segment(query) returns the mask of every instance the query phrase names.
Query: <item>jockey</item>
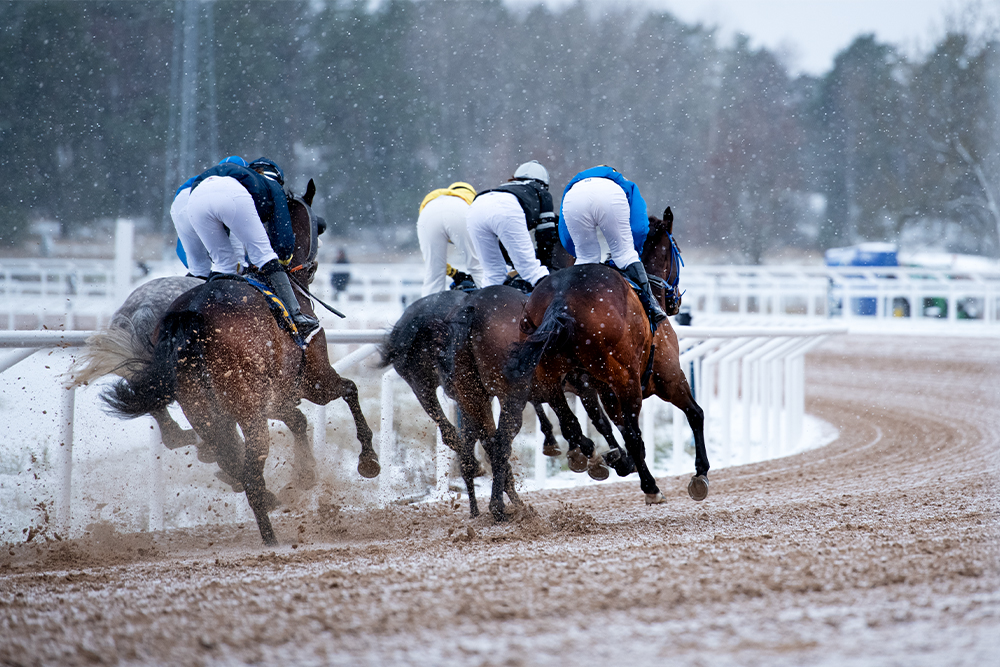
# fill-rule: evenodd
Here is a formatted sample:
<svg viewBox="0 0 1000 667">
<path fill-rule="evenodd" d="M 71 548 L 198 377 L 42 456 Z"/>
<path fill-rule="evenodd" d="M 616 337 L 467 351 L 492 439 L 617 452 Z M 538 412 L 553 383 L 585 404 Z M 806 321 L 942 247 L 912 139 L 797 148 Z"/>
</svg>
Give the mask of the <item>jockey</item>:
<svg viewBox="0 0 1000 667">
<path fill-rule="evenodd" d="M 479 193 L 469 208 L 467 223 L 469 233 L 484 268 L 484 286 L 504 284 L 507 279 L 507 265 L 500 247 L 502 243 L 527 292 L 550 272 L 537 258 L 529 231 L 545 226 L 554 226 L 556 219 L 549 187 L 549 176 L 547 170 L 535 160 L 520 165 L 507 183 Z"/>
<path fill-rule="evenodd" d="M 285 306 L 293 323 L 302 335 L 306 336 L 319 327 L 318 319 L 302 313 L 285 269 L 293 254 L 295 241 L 285 193 L 283 172 L 272 160 L 259 158 L 245 167 L 230 163 L 221 164 L 207 170 L 194 179 L 186 210 L 188 220 L 211 258 L 213 273 L 235 274 L 242 254 L 234 249 L 226 230 L 243 244 L 250 263 L 256 266 Z"/>
<path fill-rule="evenodd" d="M 640 257 L 649 228 L 646 205 L 636 185 L 609 166 L 599 166 L 580 172 L 570 181 L 564 190 L 559 223 L 559 234 L 562 244 L 576 259 L 576 263 L 600 263 L 601 253 L 597 232 L 599 227 L 608 243 L 613 263 L 649 296 L 651 318 L 656 325 L 668 317 L 650 291 L 648 279 Z"/>
<path fill-rule="evenodd" d="M 188 276 L 206 279 L 211 271 L 211 260 L 208 253 L 188 219 L 185 211 L 191 191 L 191 187 L 198 176 L 193 176 L 183 183 L 176 191 L 170 209 L 170 215 L 178 236 L 176 251 L 177 255 L 181 261 L 189 270 Z M 245 168 L 249 165 L 241 156 L 229 156 L 218 163 L 219 165 L 228 164 L 236 164 Z M 230 237 L 237 252 L 242 250 L 241 246 L 237 248 L 238 240 L 234 237 Z"/>
<path fill-rule="evenodd" d="M 418 239 L 425 266 L 425 272 L 421 295 L 425 296 L 445 289 L 448 243 L 453 243 L 463 256 L 466 267 L 477 285 L 483 285 L 483 271 L 466 227 L 466 219 L 470 206 L 477 195 L 470 183 L 456 182 L 443 189 L 436 189 L 427 194 L 420 205 L 417 226 Z"/>
</svg>

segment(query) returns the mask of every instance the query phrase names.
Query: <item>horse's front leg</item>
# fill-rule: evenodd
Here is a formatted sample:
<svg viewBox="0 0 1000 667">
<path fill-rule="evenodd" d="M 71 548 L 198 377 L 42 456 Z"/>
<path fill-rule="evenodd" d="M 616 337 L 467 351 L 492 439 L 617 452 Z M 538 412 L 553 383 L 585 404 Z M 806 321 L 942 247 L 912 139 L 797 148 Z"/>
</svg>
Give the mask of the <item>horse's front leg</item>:
<svg viewBox="0 0 1000 667">
<path fill-rule="evenodd" d="M 356 425 L 356 436 L 362 447 L 357 468 L 360 475 L 366 478 L 373 478 L 379 475 L 381 470 L 378 456 L 372 444 L 372 432 L 366 421 L 361 408 L 356 384 L 352 381 L 338 376 L 341 384 L 341 395 L 349 407 Z"/>
<path fill-rule="evenodd" d="M 262 410 L 241 421 L 240 425 L 244 433 L 246 445 L 246 452 L 242 479 L 249 504 L 254 513 L 262 539 L 267 546 L 274 546 L 278 545 L 268 514 L 278 503 L 273 494 L 266 489 L 263 472 L 270 445 L 270 439 L 267 420 Z"/>
<path fill-rule="evenodd" d="M 642 395 L 637 381 L 623 383 L 619 398 L 622 414 L 622 433 L 625 440 L 625 446 L 636 467 L 640 480 L 640 486 L 645 495 L 646 504 L 656 504 L 666 502 L 645 462 L 645 449 L 639 424 L 639 416 L 642 405 Z"/>
<path fill-rule="evenodd" d="M 372 432 L 361 410 L 356 383 L 339 375 L 332 367 L 329 362 L 325 333 L 321 330 L 310 343 L 306 351 L 305 368 L 303 387 L 303 398 L 319 405 L 325 405 L 338 398 L 343 398 L 349 407 L 356 426 L 357 438 L 361 444 L 362 450 L 359 456 L 358 471 L 364 478 L 375 478 L 380 472 L 380 466 L 377 455 L 372 444 Z"/>
<path fill-rule="evenodd" d="M 707 455 L 704 434 L 704 412 L 695 401 L 688 390 L 685 401 L 684 398 L 671 402 L 683 411 L 694 436 L 695 452 L 695 474 L 689 482 L 688 487 L 689 496 L 696 501 L 704 500 L 707 496 L 709 491 L 709 481 L 707 476 L 710 466 Z"/>
<path fill-rule="evenodd" d="M 304 490 L 314 488 L 317 479 L 316 464 L 312 444 L 308 436 L 308 421 L 299 408 L 291 408 L 279 417 L 289 429 L 293 436 L 294 448 L 294 454 L 293 465 L 295 473 L 295 487 Z M 325 424 L 318 424 L 316 428 L 325 428 Z"/>
</svg>

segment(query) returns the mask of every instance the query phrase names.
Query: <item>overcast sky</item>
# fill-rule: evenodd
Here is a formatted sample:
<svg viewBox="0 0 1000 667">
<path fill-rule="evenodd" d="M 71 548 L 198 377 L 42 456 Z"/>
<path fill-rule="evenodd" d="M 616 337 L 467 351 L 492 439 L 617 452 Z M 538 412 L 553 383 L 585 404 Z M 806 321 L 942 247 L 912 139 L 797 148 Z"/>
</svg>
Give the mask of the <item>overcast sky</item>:
<svg viewBox="0 0 1000 667">
<path fill-rule="evenodd" d="M 823 74 L 831 68 L 834 56 L 849 45 L 860 34 L 875 33 L 879 41 L 895 44 L 909 54 L 924 52 L 945 33 L 946 17 L 969 5 L 969 0 L 633 0 L 639 3 L 666 9 L 686 22 L 698 22 L 719 27 L 726 44 L 737 30 L 748 35 L 755 47 L 764 46 L 785 56 L 784 61 L 794 73 Z M 1000 15 L 1000 0 L 979 0 L 989 15 Z M 574 0 L 546 0 L 552 6 L 563 7 Z M 522 4 L 533 0 L 509 0 L 511 4 Z M 609 0 L 618 6 L 621 0 Z"/>
</svg>

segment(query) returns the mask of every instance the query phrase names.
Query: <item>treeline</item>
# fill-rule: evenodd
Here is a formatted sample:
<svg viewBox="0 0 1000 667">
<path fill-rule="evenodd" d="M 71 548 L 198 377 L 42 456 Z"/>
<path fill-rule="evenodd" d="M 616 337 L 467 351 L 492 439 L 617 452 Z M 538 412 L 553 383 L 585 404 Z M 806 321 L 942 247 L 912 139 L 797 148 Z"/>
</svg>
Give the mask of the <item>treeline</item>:
<svg viewBox="0 0 1000 667">
<path fill-rule="evenodd" d="M 266 155 L 285 165 L 294 186 L 316 177 L 324 215 L 337 233 L 385 237 L 396 225 L 412 225 L 423 193 L 459 178 L 483 187 L 507 178 L 521 161 L 537 158 L 549 167 L 556 195 L 576 171 L 600 163 L 613 165 L 639 184 L 653 211 L 672 205 L 682 240 L 726 248 L 736 261 L 759 262 L 766 251 L 781 245 L 821 248 L 866 240 L 895 240 L 903 230 L 922 228 L 950 242 L 952 250 L 1000 255 L 1000 67 L 998 43 L 968 30 L 955 30 L 916 62 L 870 36 L 857 38 L 823 77 L 791 77 L 774 53 L 750 48 L 744 39 L 722 47 L 705 27 L 684 24 L 668 14 L 581 4 L 555 11 L 540 6 L 515 12 L 496 0 L 392 0 L 373 12 L 360 2 L 8 2 L 0 13 L 0 240 L 18 243 L 32 219 L 55 219 L 69 231 L 103 218 L 144 217 L 161 226 L 172 187 L 227 154 Z"/>
</svg>

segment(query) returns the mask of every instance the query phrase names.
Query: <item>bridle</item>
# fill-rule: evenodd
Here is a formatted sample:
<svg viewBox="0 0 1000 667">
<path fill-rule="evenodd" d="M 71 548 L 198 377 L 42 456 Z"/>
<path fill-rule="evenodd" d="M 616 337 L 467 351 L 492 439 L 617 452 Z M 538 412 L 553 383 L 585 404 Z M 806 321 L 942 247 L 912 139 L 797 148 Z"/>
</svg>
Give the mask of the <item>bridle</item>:
<svg viewBox="0 0 1000 667">
<path fill-rule="evenodd" d="M 679 291 L 679 270 L 684 264 L 679 248 L 671 233 L 665 232 L 670 241 L 670 254 L 671 258 L 670 265 L 673 276 L 672 281 L 669 275 L 665 278 L 652 274 L 647 274 L 648 281 L 664 291 L 665 311 L 669 314 L 676 314 L 679 310 L 681 304 L 683 292 Z"/>
</svg>

